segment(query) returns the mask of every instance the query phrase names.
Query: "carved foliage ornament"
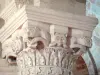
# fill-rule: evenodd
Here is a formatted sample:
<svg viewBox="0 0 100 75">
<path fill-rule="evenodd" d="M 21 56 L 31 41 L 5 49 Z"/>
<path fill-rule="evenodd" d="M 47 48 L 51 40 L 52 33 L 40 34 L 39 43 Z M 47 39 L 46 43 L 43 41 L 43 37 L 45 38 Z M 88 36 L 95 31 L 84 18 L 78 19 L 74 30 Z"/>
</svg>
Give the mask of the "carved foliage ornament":
<svg viewBox="0 0 100 75">
<path fill-rule="evenodd" d="M 49 35 L 45 34 L 47 32 L 43 33 L 45 32 L 41 30 L 37 27 L 31 27 L 23 26 L 21 30 L 17 30 L 14 34 L 12 34 L 11 38 L 8 39 L 3 45 L 2 55 L 3 59 L 5 56 L 8 60 L 10 55 L 11 58 L 11 56 L 15 58 L 16 58 L 16 57 L 21 51 L 26 50 L 28 50 L 25 48 L 30 48 L 31 47 L 39 49 L 39 50 L 45 48 L 43 47 L 47 47 L 49 43 L 49 39 L 47 42 L 47 38 L 44 38 Z M 41 33 L 42 31 L 42 35 Z M 10 61 L 9 63 L 11 63 Z"/>
<path fill-rule="evenodd" d="M 66 38 L 64 35 L 57 33 L 54 35 L 54 39 L 53 43 L 50 44 L 49 47 L 46 47 L 40 50 L 35 46 L 37 46 L 37 42 L 36 40 L 41 38 L 38 37 L 37 39 L 33 39 L 26 49 L 27 50 L 25 50 L 18 54 L 17 61 L 17 63 L 19 67 L 19 75 L 70 75 L 70 74 L 72 75 L 72 71 L 74 56 L 71 52 L 70 50 L 69 50 L 65 47 L 66 41 L 65 42 Z M 46 41 L 42 39 L 42 43 L 43 41 L 45 46 L 46 42 Z"/>
<path fill-rule="evenodd" d="M 17 58 L 17 61 L 19 68 L 20 71 L 19 72 L 20 75 L 28 75 L 26 74 L 32 75 L 30 74 L 35 75 L 68 75 L 70 71 L 70 74 L 72 69 L 72 64 L 71 64 L 73 61 L 74 56 L 69 53 L 69 51 L 66 51 L 66 49 L 59 47 L 49 47 L 47 48 L 46 48 L 42 50 L 38 51 L 40 50 L 33 49 L 29 51 L 24 51 L 19 54 Z M 23 73 L 25 74 L 22 74 Z"/>
</svg>

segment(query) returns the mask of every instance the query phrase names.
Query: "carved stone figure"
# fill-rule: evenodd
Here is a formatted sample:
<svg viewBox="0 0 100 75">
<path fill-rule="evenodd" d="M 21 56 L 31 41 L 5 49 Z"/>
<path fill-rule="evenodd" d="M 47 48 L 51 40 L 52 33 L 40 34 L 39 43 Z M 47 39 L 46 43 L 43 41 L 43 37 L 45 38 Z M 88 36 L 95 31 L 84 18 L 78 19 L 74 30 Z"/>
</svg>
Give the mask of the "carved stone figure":
<svg viewBox="0 0 100 75">
<path fill-rule="evenodd" d="M 24 48 L 24 49 L 28 47 L 28 43 L 29 45 L 30 43 L 31 42 L 33 38 L 42 36 L 40 34 L 40 29 L 37 27 L 30 27 L 26 25 L 27 26 L 23 26 L 22 28 L 24 35 L 23 36 Z"/>
<path fill-rule="evenodd" d="M 74 51 L 76 55 L 81 55 L 87 52 L 87 48 L 90 48 L 91 46 L 91 39 L 88 37 L 82 36 L 84 37 L 77 37 L 79 38 L 73 37 L 71 39 L 71 43 L 70 48 Z"/>
<path fill-rule="evenodd" d="M 15 32 L 11 37 L 12 38 L 10 38 L 3 43 L 2 50 L 3 48 L 2 53 L 2 57 L 7 59 L 8 63 L 12 64 L 15 63 L 16 63 L 16 56 L 21 50 L 22 52 L 23 47 L 22 43 L 22 39 L 20 35 L 17 34 L 20 32 L 19 30 Z"/>
<path fill-rule="evenodd" d="M 50 38 L 50 37 L 48 37 L 49 34 L 46 31 L 42 30 L 38 27 L 32 25 L 26 25 L 22 27 L 23 33 L 25 34 L 23 35 L 24 49 L 28 47 L 28 45 L 30 45 L 30 43 L 32 43 L 34 41 L 34 43 L 37 43 L 38 42 L 39 45 L 39 44 L 44 42 L 44 40 L 47 40 L 45 45 L 48 45 L 50 40 L 48 38 Z M 41 42 L 42 40 L 43 42 Z M 47 37 L 48 37 L 48 38 Z M 31 41 L 32 41 L 32 42 Z"/>
<path fill-rule="evenodd" d="M 53 39 L 54 37 L 54 41 L 51 42 L 49 46 L 50 47 L 56 47 L 54 46 L 58 47 L 67 48 L 66 41 L 67 43 L 66 38 L 66 36 L 64 34 L 56 33 L 55 32 Z"/>
<path fill-rule="evenodd" d="M 52 42 L 51 43 L 48 48 L 48 41 L 45 39 L 41 37 L 37 37 L 33 38 L 29 44 L 28 44 L 27 48 L 23 50 L 23 51 L 18 54 L 17 58 L 17 62 L 19 69 L 19 75 L 28 75 L 26 74 L 31 75 L 73 75 L 72 70 L 73 64 L 74 60 L 73 62 L 75 56 L 69 52 L 71 51 L 65 48 L 67 48 L 66 43 L 66 37 L 62 34 L 56 33 L 54 36 L 54 41 Z M 43 45 L 38 44 L 39 42 L 37 41 L 41 41 L 42 42 L 41 44 Z M 44 47 L 41 47 L 42 46 Z"/>
<path fill-rule="evenodd" d="M 42 34 L 42 38 L 41 35 L 40 36 L 42 30 L 38 29 L 37 31 L 39 31 L 36 33 L 40 35 L 38 35 L 35 37 L 32 35 L 27 34 L 29 31 L 29 29 L 27 33 L 26 31 L 27 36 L 25 38 L 29 38 L 28 36 L 31 36 L 32 38 L 30 42 L 30 43 L 27 44 L 27 48 L 26 48 L 21 52 L 18 54 L 17 59 L 17 63 L 19 67 L 19 75 L 28 75 L 26 74 L 31 75 L 73 75 L 72 73 L 73 61 L 75 56 L 73 54 L 70 50 L 69 51 L 66 44 L 67 40 L 66 42 L 66 36 L 63 34 L 59 33 L 55 33 L 55 35 L 51 38 L 55 38 L 54 39 L 50 44 L 48 47 L 49 42 L 47 38 L 46 40 L 46 36 L 44 39 L 43 35 L 43 31 Z M 26 42 L 28 41 L 24 39 Z M 34 31 L 31 32 L 34 33 Z M 26 27 L 25 28 L 27 31 Z M 40 30 L 40 33 L 39 32 Z"/>
<path fill-rule="evenodd" d="M 48 33 L 40 29 L 39 28 L 32 25 L 25 25 L 22 27 L 23 28 L 14 32 L 16 33 L 12 34 L 12 36 L 3 44 L 2 57 L 5 58 L 6 56 L 7 61 L 11 64 L 16 63 L 16 57 L 21 51 L 26 50 L 30 50 L 27 48 L 33 47 L 31 48 L 35 48 L 39 50 L 43 49 L 43 48 L 48 46 L 49 44 L 49 40 L 47 40 L 48 35 L 46 34 Z"/>
<path fill-rule="evenodd" d="M 43 49 L 48 46 L 48 44 L 47 40 L 41 37 L 37 37 L 33 39 L 32 39 L 30 43 L 26 49 L 23 51 L 27 51 L 33 49 L 34 50 L 35 49 L 39 50 Z"/>
</svg>

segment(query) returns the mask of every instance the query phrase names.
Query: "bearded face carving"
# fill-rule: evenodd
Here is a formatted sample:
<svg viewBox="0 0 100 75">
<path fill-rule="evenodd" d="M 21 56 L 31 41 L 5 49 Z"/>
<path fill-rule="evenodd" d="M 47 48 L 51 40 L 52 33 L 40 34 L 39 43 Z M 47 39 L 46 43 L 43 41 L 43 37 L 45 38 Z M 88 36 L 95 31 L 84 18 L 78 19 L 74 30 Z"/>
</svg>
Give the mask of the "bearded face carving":
<svg viewBox="0 0 100 75">
<path fill-rule="evenodd" d="M 26 41 L 30 40 L 30 41 L 35 37 L 40 37 L 40 29 L 37 27 L 29 26 L 25 25 L 27 26 L 23 26 L 22 28 L 24 36 L 23 34 L 23 40 Z"/>
<path fill-rule="evenodd" d="M 71 43 L 70 48 L 76 53 L 80 50 L 80 46 L 77 42 L 77 38 L 73 37 L 71 39 Z"/>
<path fill-rule="evenodd" d="M 60 47 L 67 48 L 66 41 L 66 36 L 64 34 L 56 33 L 55 34 L 53 38 L 54 38 L 54 39 L 49 46 L 52 47 Z"/>
</svg>

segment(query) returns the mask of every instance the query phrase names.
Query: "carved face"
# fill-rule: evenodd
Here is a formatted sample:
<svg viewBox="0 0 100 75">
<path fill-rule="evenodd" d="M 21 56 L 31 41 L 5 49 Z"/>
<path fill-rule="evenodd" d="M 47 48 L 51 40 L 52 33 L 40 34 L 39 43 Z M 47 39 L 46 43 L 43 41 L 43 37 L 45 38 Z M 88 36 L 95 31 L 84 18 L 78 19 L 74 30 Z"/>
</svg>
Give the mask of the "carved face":
<svg viewBox="0 0 100 75">
<path fill-rule="evenodd" d="M 40 32 L 39 28 L 31 26 L 25 26 L 27 27 L 23 27 L 23 32 L 24 36 L 23 36 L 26 41 L 27 39 L 30 40 L 30 38 L 39 37 L 40 36 Z"/>
<path fill-rule="evenodd" d="M 78 38 L 72 37 L 71 39 L 71 43 L 70 47 L 76 54 L 80 54 L 81 51 L 83 53 L 86 52 L 86 46 L 83 45 L 78 43 Z"/>
<path fill-rule="evenodd" d="M 29 27 L 27 30 L 28 37 L 36 37 L 40 36 L 40 32 L 39 28 L 35 27 L 31 27 L 33 28 Z"/>
<path fill-rule="evenodd" d="M 61 45 L 66 44 L 66 39 L 65 35 L 59 33 L 55 33 L 54 40 L 57 42 L 58 46 L 63 46 Z"/>
</svg>

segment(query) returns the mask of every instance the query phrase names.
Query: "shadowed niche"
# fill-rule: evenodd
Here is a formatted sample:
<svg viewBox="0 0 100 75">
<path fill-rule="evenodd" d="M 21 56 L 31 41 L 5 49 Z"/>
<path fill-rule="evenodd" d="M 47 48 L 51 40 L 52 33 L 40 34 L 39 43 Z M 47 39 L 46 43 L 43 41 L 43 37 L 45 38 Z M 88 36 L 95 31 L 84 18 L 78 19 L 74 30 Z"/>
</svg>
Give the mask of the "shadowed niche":
<svg viewBox="0 0 100 75">
<path fill-rule="evenodd" d="M 8 59 L 8 63 L 11 65 L 16 65 L 16 57 L 13 56 L 9 56 Z"/>
<path fill-rule="evenodd" d="M 76 0 L 77 2 L 82 3 L 86 3 L 86 0 Z"/>
<path fill-rule="evenodd" d="M 0 19 L 0 29 L 4 26 L 5 22 L 5 20 L 1 18 Z"/>
</svg>

